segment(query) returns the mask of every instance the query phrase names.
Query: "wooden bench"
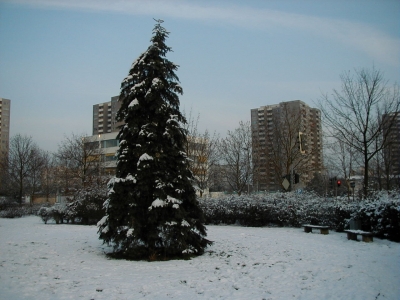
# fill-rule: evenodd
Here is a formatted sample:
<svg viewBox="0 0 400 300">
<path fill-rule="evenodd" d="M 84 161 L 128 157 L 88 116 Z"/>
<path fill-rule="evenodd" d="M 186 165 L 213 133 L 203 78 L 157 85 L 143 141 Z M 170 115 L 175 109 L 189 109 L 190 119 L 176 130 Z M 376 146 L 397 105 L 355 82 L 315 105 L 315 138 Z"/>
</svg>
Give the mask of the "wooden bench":
<svg viewBox="0 0 400 300">
<path fill-rule="evenodd" d="M 345 230 L 345 231 L 347 234 L 347 239 L 350 240 L 356 240 L 357 242 L 357 235 L 362 235 L 362 241 L 367 242 L 373 242 L 373 233 L 360 230 Z"/>
<path fill-rule="evenodd" d="M 304 227 L 304 231 L 307 233 L 313 232 L 312 231 L 312 229 L 320 229 L 320 233 L 323 234 L 329 234 L 329 226 L 324 226 L 314 225 L 306 224 L 301 226 Z"/>
</svg>

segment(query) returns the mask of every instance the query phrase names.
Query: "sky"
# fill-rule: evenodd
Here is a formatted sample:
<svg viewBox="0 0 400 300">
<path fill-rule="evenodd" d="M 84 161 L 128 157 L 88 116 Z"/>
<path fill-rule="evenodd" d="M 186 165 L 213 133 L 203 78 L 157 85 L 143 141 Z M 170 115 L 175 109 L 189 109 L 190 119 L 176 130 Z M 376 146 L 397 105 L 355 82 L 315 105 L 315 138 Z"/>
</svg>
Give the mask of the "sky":
<svg viewBox="0 0 400 300">
<path fill-rule="evenodd" d="M 177 72 L 184 93 L 180 98 L 181 110 L 199 117 L 199 129 L 218 133 L 222 136 L 238 127 L 239 121 L 249 121 L 251 109 L 284 101 L 301 100 L 313 107 L 322 94 L 331 94 L 334 89 L 340 89 L 340 75 L 344 72 L 364 68 L 380 70 L 390 86 L 400 81 L 400 1 L 396 0 L 262 0 L 238 1 L 163 0 L 157 1 L 129 0 L 0 0 L 0 98 L 11 99 L 11 135 L 20 134 L 30 136 L 42 149 L 54 152 L 65 137 L 73 133 L 92 135 L 92 105 L 109 101 L 120 93 L 120 84 L 127 74 L 132 63 L 149 45 L 156 19 L 164 20 L 163 26 L 171 33 L 166 43 L 173 49 L 166 57 L 180 66 Z"/>
</svg>

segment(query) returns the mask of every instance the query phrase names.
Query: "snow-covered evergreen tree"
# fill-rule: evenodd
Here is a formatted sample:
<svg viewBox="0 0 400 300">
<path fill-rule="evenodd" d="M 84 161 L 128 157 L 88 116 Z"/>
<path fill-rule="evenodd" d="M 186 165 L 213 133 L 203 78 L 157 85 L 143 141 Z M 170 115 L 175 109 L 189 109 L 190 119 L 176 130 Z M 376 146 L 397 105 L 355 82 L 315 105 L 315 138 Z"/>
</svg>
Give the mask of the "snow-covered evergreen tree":
<svg viewBox="0 0 400 300">
<path fill-rule="evenodd" d="M 177 94 L 182 94 L 182 90 L 175 72 L 178 67 L 164 56 L 172 49 L 164 43 L 169 33 L 161 26 L 162 20 L 156 20 L 150 47 L 132 64 L 128 76 L 122 81 L 119 99 L 121 107 L 117 115 L 117 120 L 126 122 L 118 134 L 119 146 L 116 176 L 109 183 L 108 199 L 105 203 L 106 215 L 98 224 L 100 237 L 104 242 L 114 246 L 114 253 L 126 258 L 139 259 L 164 259 L 202 254 L 206 246 L 211 243 L 206 238 L 203 213 L 196 198 L 193 182 L 193 176 L 188 167 L 188 158 L 184 150 L 186 133 L 182 125 L 186 121 L 179 109 L 179 98 Z"/>
</svg>

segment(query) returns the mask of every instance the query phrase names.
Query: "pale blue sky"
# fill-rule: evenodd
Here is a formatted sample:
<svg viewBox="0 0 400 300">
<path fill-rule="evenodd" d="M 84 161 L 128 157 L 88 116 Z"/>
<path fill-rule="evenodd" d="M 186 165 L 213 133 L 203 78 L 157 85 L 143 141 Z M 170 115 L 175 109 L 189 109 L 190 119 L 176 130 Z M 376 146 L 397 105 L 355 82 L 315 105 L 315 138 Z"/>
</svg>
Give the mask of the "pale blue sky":
<svg viewBox="0 0 400 300">
<path fill-rule="evenodd" d="M 250 109 L 265 105 L 299 99 L 311 105 L 324 93 L 329 93 L 340 86 L 340 74 L 344 71 L 373 66 L 382 71 L 390 84 L 400 81 L 400 0 L 338 0 L 192 1 L 84 0 L 0 0 L 0 97 L 12 100 L 11 115 L 11 134 L 27 134 L 45 150 L 55 151 L 66 133 L 92 133 L 92 105 L 108 101 L 111 97 L 119 94 L 120 83 L 127 74 L 131 64 L 149 45 L 155 18 L 164 20 L 164 26 L 171 33 L 167 43 L 174 51 L 167 57 L 180 66 L 177 73 L 184 91 L 180 107 L 200 114 L 200 128 L 218 132 L 222 135 L 235 128 L 240 120 L 250 120 Z"/>
</svg>

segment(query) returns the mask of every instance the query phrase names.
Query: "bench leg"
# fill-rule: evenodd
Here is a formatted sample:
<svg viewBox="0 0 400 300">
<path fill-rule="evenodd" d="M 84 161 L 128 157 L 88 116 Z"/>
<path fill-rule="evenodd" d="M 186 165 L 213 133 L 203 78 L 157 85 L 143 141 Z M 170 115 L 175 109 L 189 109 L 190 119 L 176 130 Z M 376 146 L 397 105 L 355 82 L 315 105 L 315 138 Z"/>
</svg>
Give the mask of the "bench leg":
<svg viewBox="0 0 400 300">
<path fill-rule="evenodd" d="M 329 234 L 329 229 L 322 229 L 321 227 L 320 232 L 322 234 L 326 234 L 324 235 Z"/>
<path fill-rule="evenodd" d="M 312 228 L 310 227 L 304 227 L 304 232 L 308 233 L 312 232 Z"/>
<path fill-rule="evenodd" d="M 347 236 L 348 240 L 357 240 L 357 234 L 351 233 L 352 232 L 347 232 Z"/>
<path fill-rule="evenodd" d="M 362 241 L 365 242 L 373 242 L 373 236 L 367 235 L 362 235 Z"/>
</svg>

